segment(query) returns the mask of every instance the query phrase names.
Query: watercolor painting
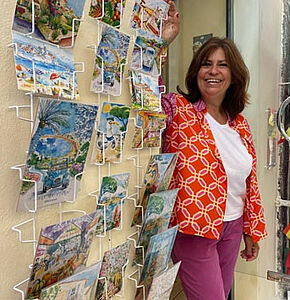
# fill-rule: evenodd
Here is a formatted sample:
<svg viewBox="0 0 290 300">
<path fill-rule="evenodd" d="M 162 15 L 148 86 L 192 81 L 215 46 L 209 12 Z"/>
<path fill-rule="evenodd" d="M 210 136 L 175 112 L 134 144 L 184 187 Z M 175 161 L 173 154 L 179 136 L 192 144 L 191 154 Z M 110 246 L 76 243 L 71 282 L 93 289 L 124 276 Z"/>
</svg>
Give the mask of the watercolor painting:
<svg viewBox="0 0 290 300">
<path fill-rule="evenodd" d="M 166 153 L 153 155 L 150 158 L 144 178 L 143 184 L 141 189 L 139 198 L 138 205 L 142 205 L 145 213 L 148 201 L 150 194 L 167 190 L 168 189 L 177 160 L 177 153 Z M 141 224 L 142 222 L 142 210 L 138 207 L 137 207 L 133 218 L 132 225 Z"/>
<path fill-rule="evenodd" d="M 12 32 L 12 39 L 15 46 L 14 51 L 16 76 L 17 78 L 18 89 L 26 91 L 30 91 L 37 94 L 43 94 L 55 97 L 78 100 L 80 97 L 75 73 L 75 69 L 73 53 L 71 51 L 56 47 L 56 46 L 33 39 L 16 32 Z"/>
<path fill-rule="evenodd" d="M 95 300 L 95 293 L 97 281 L 99 274 L 101 266 L 101 261 L 89 267 L 59 282 L 41 290 L 40 300 L 63 300 L 72 299 L 79 300 Z"/>
<path fill-rule="evenodd" d="M 106 93 L 115 96 L 121 95 L 121 84 L 123 73 L 123 66 L 126 64 L 128 51 L 129 48 L 130 36 L 120 32 L 112 27 L 105 24 L 102 24 L 101 38 L 97 50 L 95 61 L 95 65 L 93 73 L 93 77 L 91 83 L 91 91 L 97 93 Z"/>
<path fill-rule="evenodd" d="M 76 38 L 80 23 L 78 20 L 82 18 L 85 0 L 60 0 L 56 1 L 50 0 L 26 0 L 17 0 L 17 2 L 14 16 L 14 20 L 12 30 L 25 34 L 30 34 L 35 39 L 44 40 L 62 47 L 68 47 L 72 46 L 72 39 Z M 34 16 L 32 15 L 34 10 Z M 32 23 L 34 19 L 34 25 Z"/>
<path fill-rule="evenodd" d="M 163 19 L 166 19 L 168 13 L 169 7 L 168 3 L 162 0 L 136 0 L 134 5 L 133 10 L 131 17 L 130 24 L 131 28 L 136 29 L 143 29 L 157 36 L 161 36 L 161 24 Z"/>
<path fill-rule="evenodd" d="M 122 15 L 125 5 L 126 1 L 118 0 L 91 0 L 91 3 L 89 12 L 89 16 L 90 16 L 97 19 L 114 27 L 119 27 L 121 22 Z M 101 4 L 104 3 L 104 5 Z"/>
<path fill-rule="evenodd" d="M 181 262 L 179 262 L 174 265 L 163 272 L 157 276 L 154 276 L 149 291 L 148 295 L 146 299 L 149 300 L 168 300 L 170 297 L 171 292 L 180 266 Z"/>
<path fill-rule="evenodd" d="M 149 197 L 148 203 L 144 219 L 137 244 L 139 246 L 143 246 L 144 252 L 145 256 L 149 244 L 150 238 L 156 234 L 164 231 L 168 229 L 170 219 L 172 214 L 173 206 L 174 206 L 178 191 L 178 189 L 175 189 L 151 194 Z M 143 264 L 142 257 L 142 248 L 136 248 L 136 253 L 134 261 L 137 264 Z"/>
<path fill-rule="evenodd" d="M 131 96 L 132 106 L 133 109 L 138 109 L 154 111 L 161 111 L 161 98 L 158 81 L 158 78 L 156 77 L 149 76 L 143 73 L 131 70 L 128 71 L 129 83 L 129 87 Z"/>
<path fill-rule="evenodd" d="M 77 192 L 81 176 L 74 177 L 83 172 L 98 109 L 96 105 L 88 105 L 41 98 L 39 104 L 25 169 L 23 179 L 32 180 L 36 181 L 37 187 L 37 196 L 35 194 L 35 187 L 34 182 L 27 181 L 23 181 L 17 209 L 19 211 L 25 211 L 34 209 L 34 203 L 35 195 L 37 198 L 37 208 L 62 202 L 69 200 L 72 201 L 74 197 L 74 188 Z"/>
<path fill-rule="evenodd" d="M 139 282 L 138 286 L 143 284 L 146 286 L 151 284 L 153 276 L 157 275 L 166 269 L 168 265 L 171 253 L 177 232 L 178 226 L 170 228 L 163 232 L 155 235 L 151 237 L 146 255 L 144 265 L 141 273 Z"/>
<path fill-rule="evenodd" d="M 137 36 L 135 42 L 131 62 L 131 68 L 135 70 L 143 72 L 151 76 L 161 76 L 161 67 L 163 59 L 167 54 L 168 43 L 164 40 L 152 34 L 147 32 L 140 28 L 137 32 Z"/>
<path fill-rule="evenodd" d="M 26 295 L 26 299 L 33 299 L 39 297 L 41 290 L 84 269 L 88 258 L 89 250 L 95 231 L 96 224 L 99 222 L 99 214 L 96 212 L 74 219 L 69 220 L 58 224 L 47 226 L 41 230 L 35 255 Z"/>
<path fill-rule="evenodd" d="M 108 231 L 119 227 L 121 223 L 122 201 L 126 198 L 128 191 L 128 186 L 130 173 L 122 173 L 124 174 L 119 174 L 108 176 L 103 177 L 98 200 L 98 204 L 102 204 L 97 206 L 97 210 L 99 210 L 105 214 L 106 222 L 106 231 Z M 98 234 L 102 234 L 104 232 L 98 232 Z"/>
<path fill-rule="evenodd" d="M 161 147 L 161 135 L 162 131 L 166 126 L 166 121 L 167 115 L 162 113 L 147 111 L 140 110 L 138 113 L 136 125 L 135 132 L 132 143 L 132 148 L 141 149 L 147 147 Z"/>
<path fill-rule="evenodd" d="M 104 300 L 108 299 L 112 297 L 116 294 L 122 289 L 123 281 L 123 276 L 122 272 L 128 262 L 129 253 L 130 245 L 128 241 L 112 249 L 105 252 L 104 255 L 100 273 L 98 277 L 105 277 L 106 281 L 103 279 L 99 279 L 98 282 L 96 292 L 96 300 Z M 107 289 L 107 298 L 106 295 L 106 287 Z M 105 282 L 107 283 L 105 286 Z"/>
</svg>

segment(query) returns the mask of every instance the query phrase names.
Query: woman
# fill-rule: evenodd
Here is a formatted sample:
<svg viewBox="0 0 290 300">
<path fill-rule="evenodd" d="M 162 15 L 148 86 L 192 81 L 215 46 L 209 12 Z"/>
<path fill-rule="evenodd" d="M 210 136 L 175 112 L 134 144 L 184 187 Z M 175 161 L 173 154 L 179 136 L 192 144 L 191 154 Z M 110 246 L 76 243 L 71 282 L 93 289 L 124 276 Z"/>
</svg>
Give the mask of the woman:
<svg viewBox="0 0 290 300">
<path fill-rule="evenodd" d="M 248 123 L 241 113 L 248 102 L 247 91 L 249 76 L 248 70 L 235 44 L 229 39 L 212 38 L 199 49 L 193 58 L 186 77 L 187 93 L 178 88 L 179 95 L 166 95 L 162 100 L 163 111 L 168 114 L 167 128 L 165 132 L 164 148 L 165 152 L 180 152 L 170 189 L 179 188 L 171 224 L 180 226 L 172 253 L 173 262 L 182 261 L 179 273 L 187 298 L 191 300 L 226 300 L 231 287 L 242 235 L 244 237 L 245 249 L 241 251 L 241 257 L 247 261 L 256 259 L 259 252 L 258 241 L 266 236 L 264 216 L 261 204 L 256 175 L 256 155 Z M 169 16 L 163 30 L 163 38 L 170 43 L 179 32 L 179 14 L 175 10 L 174 2 L 167 0 L 170 5 Z"/>
</svg>

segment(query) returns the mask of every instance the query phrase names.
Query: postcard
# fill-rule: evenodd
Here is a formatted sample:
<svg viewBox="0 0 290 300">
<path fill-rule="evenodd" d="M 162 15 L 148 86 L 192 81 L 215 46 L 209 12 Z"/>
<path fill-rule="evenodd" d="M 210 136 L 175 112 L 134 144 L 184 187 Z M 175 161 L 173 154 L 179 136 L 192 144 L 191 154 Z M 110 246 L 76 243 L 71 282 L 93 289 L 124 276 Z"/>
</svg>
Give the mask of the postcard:
<svg viewBox="0 0 290 300">
<path fill-rule="evenodd" d="M 129 49 L 130 36 L 120 32 L 112 27 L 102 23 L 101 39 L 97 49 L 95 64 L 92 81 L 91 82 L 91 91 L 97 93 L 101 92 L 116 96 L 121 95 L 121 88 L 123 72 L 123 67 L 126 63 L 127 59 L 128 47 Z"/>
<path fill-rule="evenodd" d="M 119 27 L 120 25 L 122 15 L 125 4 L 126 1 L 122 0 L 117 0 L 113 1 L 109 0 L 91 0 L 91 3 L 89 12 L 89 16 L 98 19 L 103 22 L 115 27 Z M 104 5 L 101 4 L 104 3 Z"/>
<path fill-rule="evenodd" d="M 148 199 L 150 194 L 167 190 L 169 186 L 171 179 L 177 160 L 177 153 L 166 153 L 153 155 L 150 158 L 144 178 L 143 184 L 138 202 L 138 205 L 142 205 L 144 212 L 146 211 Z M 142 211 L 139 207 L 136 208 L 132 224 L 133 225 L 142 223 Z"/>
<path fill-rule="evenodd" d="M 161 147 L 161 134 L 162 130 L 166 128 L 166 121 L 167 115 L 162 113 L 146 111 L 138 111 L 137 121 L 136 123 L 135 132 L 132 143 L 132 148 L 136 148 L 140 149 L 146 147 Z"/>
<path fill-rule="evenodd" d="M 154 111 L 161 111 L 161 97 L 159 87 L 158 78 L 156 77 L 149 76 L 143 73 L 131 70 L 128 71 L 130 94 L 131 94 L 132 108 L 134 109 L 138 109 Z"/>
<path fill-rule="evenodd" d="M 69 220 L 58 224 L 47 226 L 41 230 L 39 239 L 26 294 L 26 299 L 33 299 L 39 297 L 42 289 L 51 285 L 76 273 L 83 270 L 86 264 L 92 239 L 94 235 L 96 225 L 99 221 L 99 214 L 96 212 L 74 219 Z"/>
<path fill-rule="evenodd" d="M 80 300 L 95 300 L 95 294 L 97 281 L 99 274 L 101 266 L 101 261 L 89 267 L 59 282 L 41 290 L 40 300 L 52 300 L 50 299 L 59 300 L 65 300 L 69 299 Z"/>
<path fill-rule="evenodd" d="M 116 294 L 122 289 L 123 281 L 123 272 L 126 265 L 128 261 L 129 251 L 129 247 L 130 245 L 128 241 L 112 249 L 105 252 L 104 255 L 98 282 L 96 292 L 96 300 L 104 300 L 108 299 L 112 297 Z M 107 290 L 107 298 L 106 295 L 106 288 Z M 105 279 L 101 278 L 107 278 Z"/>
<path fill-rule="evenodd" d="M 58 203 L 73 199 L 74 195 L 74 190 L 78 191 L 78 187 L 81 177 L 76 175 L 82 173 L 84 168 L 97 113 L 98 107 L 94 105 L 88 105 L 70 102 L 59 101 L 50 99 L 41 98 L 39 102 L 38 109 L 26 164 L 23 179 L 33 180 L 37 183 L 23 180 L 17 210 L 24 211 L 34 209 L 35 203 L 35 197 L 37 197 L 37 208 Z M 35 183 L 37 186 L 37 195 L 35 195 Z"/>
<path fill-rule="evenodd" d="M 168 264 L 173 246 L 177 232 L 178 226 L 170 228 L 163 232 L 155 235 L 151 237 L 146 255 L 144 265 L 141 273 L 139 282 L 138 286 L 144 284 L 145 286 L 150 285 L 154 276 L 160 273 L 165 270 Z"/>
<path fill-rule="evenodd" d="M 30 34 L 35 39 L 44 40 L 62 47 L 72 47 L 74 42 L 71 40 L 77 36 L 80 23 L 78 20 L 82 18 L 85 0 L 65 0 L 55 1 L 39 0 L 37 1 L 28 0 L 24 1 L 17 1 L 12 30 L 25 34 Z M 34 10 L 32 6 L 34 3 Z M 33 17 L 33 10 L 35 15 Z"/>
<path fill-rule="evenodd" d="M 143 264 L 142 257 L 142 252 L 144 251 L 145 256 L 148 246 L 151 237 L 156 234 L 164 231 L 168 228 L 169 222 L 172 214 L 173 206 L 174 206 L 178 191 L 178 189 L 174 189 L 172 190 L 168 190 L 161 192 L 150 194 L 144 219 L 137 244 L 139 246 L 144 246 L 143 250 L 137 247 L 134 262 L 138 264 Z"/>
<path fill-rule="evenodd" d="M 168 43 L 157 36 L 147 32 L 142 29 L 137 30 L 137 35 L 131 61 L 131 68 L 145 73 L 152 76 L 161 76 L 161 68 L 163 57 L 167 56 L 167 51 Z"/>
<path fill-rule="evenodd" d="M 149 300 L 168 300 L 170 296 L 180 265 L 182 263 L 180 262 L 177 263 L 165 271 L 158 275 L 153 277 L 152 283 L 149 290 L 149 293 L 146 299 Z"/>
<path fill-rule="evenodd" d="M 18 87 L 19 90 L 30 91 L 37 94 L 41 94 L 68 99 L 79 99 L 79 93 L 78 86 L 75 74 L 75 68 L 73 54 L 71 51 L 65 49 L 59 48 L 54 45 L 39 41 L 23 35 L 16 32 L 12 32 L 12 38 L 15 46 L 14 49 L 15 67 Z"/>
<path fill-rule="evenodd" d="M 157 36 L 161 36 L 161 26 L 162 20 L 167 18 L 168 10 L 169 10 L 169 6 L 165 1 L 161 0 L 136 0 L 134 5 L 133 10 L 130 21 L 131 28 L 136 29 L 143 29 Z"/>
</svg>

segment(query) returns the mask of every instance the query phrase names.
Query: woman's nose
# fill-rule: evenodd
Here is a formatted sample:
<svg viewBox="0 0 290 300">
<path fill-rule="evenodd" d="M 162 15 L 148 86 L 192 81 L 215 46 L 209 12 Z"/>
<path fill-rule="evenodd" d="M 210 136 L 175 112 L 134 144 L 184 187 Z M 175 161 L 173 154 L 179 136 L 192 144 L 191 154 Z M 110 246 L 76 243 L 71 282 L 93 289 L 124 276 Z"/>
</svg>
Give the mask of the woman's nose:
<svg viewBox="0 0 290 300">
<path fill-rule="evenodd" d="M 217 65 L 213 64 L 210 68 L 209 72 L 211 73 L 209 74 L 217 74 L 218 73 L 218 69 Z"/>
</svg>

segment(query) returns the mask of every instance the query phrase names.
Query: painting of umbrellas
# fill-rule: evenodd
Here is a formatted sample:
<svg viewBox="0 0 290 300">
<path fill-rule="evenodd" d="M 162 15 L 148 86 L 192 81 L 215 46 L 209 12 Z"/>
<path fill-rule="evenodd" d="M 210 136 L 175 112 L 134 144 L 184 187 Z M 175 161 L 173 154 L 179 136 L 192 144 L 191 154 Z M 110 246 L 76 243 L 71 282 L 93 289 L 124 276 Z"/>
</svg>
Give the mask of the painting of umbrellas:
<svg viewBox="0 0 290 300">
<path fill-rule="evenodd" d="M 161 111 L 161 98 L 158 81 L 158 77 L 153 77 L 137 71 L 130 70 L 128 71 L 129 83 L 129 87 L 131 96 L 132 106 L 133 109 L 138 109 L 154 111 Z"/>
<path fill-rule="evenodd" d="M 165 19 L 168 13 L 169 7 L 168 3 L 162 0 L 136 0 L 134 5 L 133 10 L 131 17 L 130 24 L 131 28 L 135 29 L 139 29 L 141 28 L 160 37 L 161 33 L 161 24 L 163 19 Z"/>
<path fill-rule="evenodd" d="M 122 14 L 125 4 L 126 1 L 122 0 L 91 0 L 91 3 L 89 12 L 89 16 L 90 16 L 110 25 L 115 27 L 119 27 L 121 22 Z"/>
<path fill-rule="evenodd" d="M 142 29 L 137 30 L 137 35 L 133 51 L 131 63 L 131 68 L 135 70 L 143 72 L 151 76 L 161 76 L 161 66 L 163 61 L 163 57 L 167 56 L 167 51 L 168 43 L 164 40 L 161 39 L 161 38 L 143 30 Z"/>
<path fill-rule="evenodd" d="M 106 228 L 106 232 L 113 229 L 119 227 L 121 223 L 122 201 L 126 198 L 129 180 L 130 173 L 125 173 L 121 174 L 117 174 L 103 177 L 96 209 L 102 212 L 105 210 Z M 104 232 L 97 232 L 97 234 L 101 234 Z"/>
<path fill-rule="evenodd" d="M 50 299 L 59 300 L 65 300 L 69 299 L 82 300 L 95 300 L 96 285 L 100 270 L 101 266 L 101 261 L 89 267 L 59 282 L 41 290 L 40 300 L 52 300 Z"/>
<path fill-rule="evenodd" d="M 91 91 L 98 93 L 106 93 L 115 96 L 121 95 L 121 84 L 123 73 L 123 68 L 126 63 L 127 59 L 128 47 L 129 49 L 130 36 L 120 32 L 112 27 L 102 23 L 101 38 L 97 50 L 95 61 L 95 65 L 93 73 L 93 77 L 91 83 Z"/>
<path fill-rule="evenodd" d="M 15 66 L 18 89 L 33 92 L 37 94 L 43 94 L 55 97 L 70 99 L 79 99 L 79 93 L 78 86 L 75 74 L 75 68 L 73 54 L 71 51 L 59 48 L 53 45 L 36 40 L 23 35 L 16 32 L 12 32 L 12 37 L 14 45 L 14 50 Z"/>
<path fill-rule="evenodd" d="M 73 46 L 73 41 L 71 40 L 77 36 L 80 23 L 78 20 L 82 18 L 85 0 L 61 0 L 57 1 L 47 0 L 17 0 L 12 29 L 18 32 L 31 35 L 34 39 L 44 40 L 62 47 L 66 47 Z"/>
<path fill-rule="evenodd" d="M 130 246 L 128 241 L 112 249 L 105 252 L 104 255 L 96 291 L 96 300 L 104 300 L 108 299 L 112 297 L 116 294 L 122 289 L 123 281 L 123 272 L 126 266 L 128 261 L 129 251 Z M 105 279 L 101 278 L 107 278 Z"/>
<path fill-rule="evenodd" d="M 142 206 L 145 214 L 147 207 L 147 205 L 150 194 L 167 190 L 169 186 L 172 176 L 177 160 L 177 153 L 165 153 L 163 154 L 156 154 L 151 156 L 148 164 L 140 194 L 138 201 L 138 205 Z M 132 225 L 138 224 L 142 224 L 142 211 L 140 207 L 137 207 L 133 218 Z"/>
<path fill-rule="evenodd" d="M 38 242 L 31 273 L 27 288 L 26 299 L 34 299 L 39 297 L 42 289 L 70 276 L 84 269 L 86 265 L 90 247 L 95 231 L 96 225 L 99 221 L 100 216 L 97 211 L 81 217 L 42 228 Z"/>
<path fill-rule="evenodd" d="M 50 99 L 41 98 L 39 102 L 38 109 L 28 155 L 26 166 L 24 172 L 23 181 L 18 204 L 18 210 L 22 211 L 34 209 L 34 199 L 37 198 L 37 208 L 74 199 L 74 190 L 77 191 L 81 176 L 75 176 L 82 172 L 84 168 L 97 113 L 98 107 L 94 105 L 88 105 L 70 102 L 59 101 Z M 35 195 L 35 183 L 37 186 L 37 195 Z"/>
<path fill-rule="evenodd" d="M 135 257 L 134 262 L 138 264 L 143 264 L 143 257 L 142 253 L 144 251 L 145 256 L 149 243 L 151 237 L 156 234 L 165 231 L 168 227 L 172 212 L 175 202 L 178 191 L 178 189 L 173 189 L 151 194 L 149 197 L 148 203 L 144 219 L 137 244 L 139 246 L 144 246 L 143 251 L 142 252 L 142 248 L 136 248 L 136 253 Z"/>
</svg>

